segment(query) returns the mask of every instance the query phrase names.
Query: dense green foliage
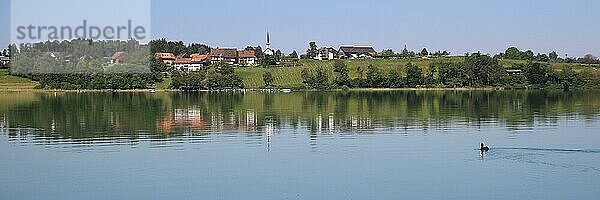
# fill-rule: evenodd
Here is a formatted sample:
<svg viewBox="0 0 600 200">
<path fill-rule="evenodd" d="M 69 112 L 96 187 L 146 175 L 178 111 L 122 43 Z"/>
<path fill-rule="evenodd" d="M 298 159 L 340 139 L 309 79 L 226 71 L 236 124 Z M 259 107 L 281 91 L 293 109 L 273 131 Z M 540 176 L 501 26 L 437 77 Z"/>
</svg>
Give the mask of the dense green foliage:
<svg viewBox="0 0 600 200">
<path fill-rule="evenodd" d="M 406 67 L 407 73 L 406 86 L 414 88 L 423 83 L 423 78 L 421 68 L 412 64 L 413 63 L 408 63 Z"/>
<path fill-rule="evenodd" d="M 511 68 L 514 72 L 510 73 L 500 64 L 496 58 L 476 53 L 465 57 L 461 62 L 451 61 L 433 61 L 426 67 L 421 67 L 409 62 L 404 66 L 399 66 L 384 70 L 372 64 L 365 67 L 359 66 L 356 70 L 357 75 L 354 79 L 349 76 L 350 71 L 345 61 L 337 60 L 332 63 L 335 79 L 332 83 L 326 82 L 324 78 L 319 79 L 315 74 L 309 74 L 310 69 L 305 69 L 301 72 L 306 88 L 317 89 L 324 89 L 332 87 L 375 88 L 399 88 L 406 87 L 410 88 L 423 87 L 498 87 L 521 88 L 530 87 L 539 88 L 571 89 L 581 86 L 586 83 L 586 79 L 581 73 L 577 73 L 569 67 L 564 67 L 560 70 L 553 70 L 548 63 L 532 62 L 515 64 Z M 322 71 L 325 69 L 320 67 L 318 71 Z M 403 77 L 401 71 L 406 71 Z M 319 74 L 330 74 L 326 72 Z"/>
<path fill-rule="evenodd" d="M 270 86 L 274 86 L 273 83 L 274 79 L 272 74 L 269 72 L 265 72 L 263 75 L 263 80 L 265 84 L 265 86 L 269 87 Z"/>
<path fill-rule="evenodd" d="M 308 86 L 307 87 L 315 89 L 326 89 L 330 88 L 329 77 L 327 73 L 324 68 L 320 67 L 318 67 L 312 73 L 308 68 L 304 68 L 301 73 L 301 77 L 302 76 L 304 80 L 303 83 Z"/>
<path fill-rule="evenodd" d="M 166 70 L 166 65 L 149 54 L 148 47 L 133 40 L 125 41 L 97 41 L 77 39 L 69 41 L 49 41 L 27 45 L 21 45 L 18 51 L 14 51 L 11 66 L 11 74 L 23 77 L 39 82 L 39 88 L 58 89 L 137 89 L 148 88 L 153 84 L 163 80 L 163 74 Z M 118 56 L 119 61 L 115 63 L 113 57 L 114 51 L 123 53 Z"/>
<path fill-rule="evenodd" d="M 198 44 L 194 43 L 186 45 L 181 41 L 173 42 L 175 41 L 168 41 L 165 39 L 160 39 L 158 40 L 153 40 L 149 42 L 150 49 L 151 53 L 164 52 L 172 53 L 176 55 L 197 53 L 202 54 L 206 54 L 210 52 L 211 47 L 207 45 L 203 44 Z"/>
<path fill-rule="evenodd" d="M 233 89 L 244 88 L 243 82 L 239 76 L 235 72 L 233 66 L 226 63 L 218 63 L 217 65 L 213 66 L 206 70 L 194 71 L 182 71 L 176 70 L 172 72 L 171 83 L 170 87 L 173 89 L 190 90 L 194 90 L 207 89 L 211 90 L 226 89 Z"/>
<path fill-rule="evenodd" d="M 509 47 L 506 51 L 495 56 L 497 58 L 519 60 L 538 61 L 543 62 L 547 62 L 551 61 L 555 62 L 570 63 L 594 64 L 600 64 L 600 60 L 596 57 L 591 54 L 588 54 L 583 57 L 579 58 L 568 57 L 566 54 L 564 58 L 560 58 L 558 54 L 554 50 L 548 54 L 542 54 L 538 53 L 535 56 L 533 50 L 521 51 L 516 47 Z"/>
</svg>

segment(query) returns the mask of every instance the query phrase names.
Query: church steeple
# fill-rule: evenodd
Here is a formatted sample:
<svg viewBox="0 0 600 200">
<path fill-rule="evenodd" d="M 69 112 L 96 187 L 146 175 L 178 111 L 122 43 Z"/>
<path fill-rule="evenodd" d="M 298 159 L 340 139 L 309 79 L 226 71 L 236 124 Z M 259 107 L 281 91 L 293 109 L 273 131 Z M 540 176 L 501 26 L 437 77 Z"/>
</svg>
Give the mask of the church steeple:
<svg viewBox="0 0 600 200">
<path fill-rule="evenodd" d="M 268 31 L 267 30 L 266 41 L 266 48 L 269 49 L 270 49 L 270 35 Z"/>
<path fill-rule="evenodd" d="M 266 47 L 264 51 L 264 54 L 269 55 L 274 55 L 275 52 L 271 49 L 270 36 L 270 34 L 267 30 L 266 39 Z"/>
</svg>

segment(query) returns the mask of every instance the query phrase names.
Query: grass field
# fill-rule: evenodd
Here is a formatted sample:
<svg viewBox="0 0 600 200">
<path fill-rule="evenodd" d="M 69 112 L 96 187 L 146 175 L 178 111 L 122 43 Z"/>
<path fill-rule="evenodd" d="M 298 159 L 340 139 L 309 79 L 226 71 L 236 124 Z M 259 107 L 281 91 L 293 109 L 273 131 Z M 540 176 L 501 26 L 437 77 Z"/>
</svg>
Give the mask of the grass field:
<svg viewBox="0 0 600 200">
<path fill-rule="evenodd" d="M 38 84 L 28 79 L 10 75 L 9 73 L 9 69 L 0 69 L 0 90 L 15 90 L 28 89 L 32 89 Z"/>
<path fill-rule="evenodd" d="M 333 69 L 333 61 L 301 60 L 300 62 L 301 66 L 291 67 L 273 67 L 269 68 L 255 67 L 240 67 L 235 70 L 242 78 L 246 88 L 261 88 L 264 84 L 262 76 L 267 70 L 274 76 L 274 83 L 277 87 L 286 88 L 294 88 L 302 86 L 301 70 L 304 68 L 314 69 L 318 67 L 324 67 L 328 72 L 331 81 L 335 76 Z M 383 73 L 393 69 L 399 70 L 405 76 L 405 65 L 409 62 L 421 67 L 425 73 L 430 63 L 443 61 L 458 62 L 462 61 L 463 57 L 446 57 L 448 58 L 424 59 L 400 59 L 386 60 L 380 59 L 358 60 L 347 60 L 346 63 L 349 69 L 351 78 L 358 78 L 358 67 L 366 67 L 369 65 L 377 66 Z M 597 71 L 600 66 L 596 65 L 566 64 L 564 63 L 551 63 L 551 67 L 556 70 L 560 70 L 565 66 L 573 68 L 576 72 L 581 72 L 585 70 L 590 70 Z M 508 60 L 502 59 L 499 63 L 507 69 L 517 64 L 522 64 L 528 62 L 520 60 Z"/>
</svg>

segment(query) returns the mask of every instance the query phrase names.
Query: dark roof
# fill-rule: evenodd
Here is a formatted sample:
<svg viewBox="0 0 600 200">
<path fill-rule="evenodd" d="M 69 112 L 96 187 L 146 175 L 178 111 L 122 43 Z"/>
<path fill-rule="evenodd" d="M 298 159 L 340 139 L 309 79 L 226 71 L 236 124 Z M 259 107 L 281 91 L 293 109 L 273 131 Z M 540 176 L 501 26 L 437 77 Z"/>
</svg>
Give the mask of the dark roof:
<svg viewBox="0 0 600 200">
<path fill-rule="evenodd" d="M 213 57 L 233 58 L 237 58 L 237 49 L 233 48 L 225 48 L 219 49 L 221 48 L 214 48 L 216 49 L 211 49 L 210 56 Z"/>
<path fill-rule="evenodd" d="M 365 47 L 351 46 L 341 46 L 339 51 L 341 51 L 347 54 L 376 54 L 376 51 L 371 47 L 363 46 Z"/>
</svg>

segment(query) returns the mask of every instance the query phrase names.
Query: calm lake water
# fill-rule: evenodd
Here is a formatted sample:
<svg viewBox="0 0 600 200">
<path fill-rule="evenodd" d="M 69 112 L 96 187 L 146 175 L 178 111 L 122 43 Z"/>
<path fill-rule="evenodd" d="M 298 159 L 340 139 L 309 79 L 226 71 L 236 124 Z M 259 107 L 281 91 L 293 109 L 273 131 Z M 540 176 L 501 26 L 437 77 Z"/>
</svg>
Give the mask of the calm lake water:
<svg viewBox="0 0 600 200">
<path fill-rule="evenodd" d="M 395 91 L 391 92 L 314 92 L 219 94 L 193 93 L 66 93 L 0 92 L 0 199 L 344 199 L 596 199 L 600 194 L 600 92 L 521 91 Z M 482 156 L 477 149 L 482 140 L 493 149 Z"/>
</svg>

